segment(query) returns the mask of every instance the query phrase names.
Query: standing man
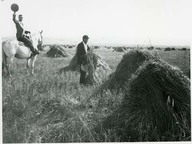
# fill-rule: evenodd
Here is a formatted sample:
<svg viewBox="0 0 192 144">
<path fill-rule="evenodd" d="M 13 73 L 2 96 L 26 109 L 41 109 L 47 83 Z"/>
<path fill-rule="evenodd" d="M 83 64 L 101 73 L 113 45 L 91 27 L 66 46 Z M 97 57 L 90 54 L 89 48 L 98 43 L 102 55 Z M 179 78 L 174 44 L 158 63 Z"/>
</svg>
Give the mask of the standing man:
<svg viewBox="0 0 192 144">
<path fill-rule="evenodd" d="M 80 64 L 80 84 L 85 84 L 85 81 L 86 73 L 83 69 L 83 64 L 87 63 L 86 62 L 85 56 L 87 52 L 88 51 L 90 50 L 89 46 L 87 44 L 89 37 L 86 35 L 83 36 L 83 40 L 82 42 L 78 44 L 77 49 L 77 62 L 79 66 Z"/>
<path fill-rule="evenodd" d="M 16 20 L 16 13 L 14 12 L 13 16 L 13 20 L 16 26 L 17 32 L 16 36 L 18 41 L 20 41 L 25 42 L 23 43 L 27 45 L 25 46 L 28 46 L 32 52 L 33 55 L 39 54 L 39 52 L 33 47 L 32 40 L 31 40 L 28 38 L 27 38 L 26 34 L 30 33 L 30 31 L 26 31 L 24 28 L 23 21 L 22 23 L 23 17 L 24 16 L 20 15 L 18 16 L 18 20 Z"/>
</svg>

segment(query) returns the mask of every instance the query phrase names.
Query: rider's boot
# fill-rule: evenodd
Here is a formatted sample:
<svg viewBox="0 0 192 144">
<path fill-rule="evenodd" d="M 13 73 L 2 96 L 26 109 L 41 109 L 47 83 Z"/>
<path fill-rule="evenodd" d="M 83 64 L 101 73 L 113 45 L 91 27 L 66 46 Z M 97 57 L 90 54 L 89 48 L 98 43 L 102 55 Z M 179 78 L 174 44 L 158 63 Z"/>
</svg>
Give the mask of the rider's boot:
<svg viewBox="0 0 192 144">
<path fill-rule="evenodd" d="M 35 56 L 37 54 L 39 54 L 39 52 L 35 49 L 30 50 L 32 51 L 32 55 Z"/>
<path fill-rule="evenodd" d="M 39 51 L 35 49 L 33 52 L 35 54 L 39 54 Z"/>
<path fill-rule="evenodd" d="M 36 54 L 40 54 L 39 53 L 36 49 L 34 51 L 33 49 L 30 57 L 32 57 L 36 55 Z"/>
</svg>

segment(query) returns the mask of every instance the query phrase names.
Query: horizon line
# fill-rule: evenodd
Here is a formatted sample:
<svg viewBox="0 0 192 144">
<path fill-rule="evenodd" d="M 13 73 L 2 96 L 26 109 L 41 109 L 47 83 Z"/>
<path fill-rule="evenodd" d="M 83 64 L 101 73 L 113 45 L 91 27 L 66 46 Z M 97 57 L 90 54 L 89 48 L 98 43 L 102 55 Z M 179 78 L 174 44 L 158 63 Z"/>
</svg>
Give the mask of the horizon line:
<svg viewBox="0 0 192 144">
<path fill-rule="evenodd" d="M 91 42 L 91 45 L 97 46 L 95 45 L 104 46 L 115 46 L 113 45 L 118 46 L 136 46 L 140 47 L 143 46 L 148 47 L 153 46 L 158 47 L 156 46 L 161 47 L 174 47 L 172 46 L 179 47 L 189 47 L 190 49 L 190 43 L 189 45 L 185 44 L 180 45 L 182 44 L 139 44 L 137 43 L 127 44 L 119 42 L 113 43 L 105 42 L 107 43 L 101 42 Z M 73 45 L 75 45 L 71 43 L 78 43 L 77 40 L 69 40 L 69 38 L 63 37 L 58 37 L 44 36 L 44 39 L 52 39 L 52 41 L 50 42 L 46 42 L 45 45 L 48 44 L 60 44 Z M 1 39 L 2 41 L 9 38 L 11 39 L 15 38 L 16 40 L 16 37 L 14 36 L 1 36 Z M 64 39 L 68 39 L 68 42 L 65 41 L 66 42 L 61 42 L 62 38 L 64 40 Z"/>
</svg>

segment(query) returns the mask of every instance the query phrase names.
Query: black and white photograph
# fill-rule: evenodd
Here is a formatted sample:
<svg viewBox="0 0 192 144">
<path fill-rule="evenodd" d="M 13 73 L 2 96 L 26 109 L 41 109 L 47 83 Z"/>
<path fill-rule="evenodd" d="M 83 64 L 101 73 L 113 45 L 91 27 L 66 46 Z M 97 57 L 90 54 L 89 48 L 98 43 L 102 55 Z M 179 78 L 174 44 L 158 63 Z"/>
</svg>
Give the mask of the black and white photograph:
<svg viewBox="0 0 192 144">
<path fill-rule="evenodd" d="M 190 81 L 191 73 L 191 67 L 192 27 L 192 0 L 0 0 L 0 11 L 1 67 L 1 122 L 0 143 L 99 143 L 103 142 L 150 143 L 191 143 L 191 85 Z"/>
</svg>

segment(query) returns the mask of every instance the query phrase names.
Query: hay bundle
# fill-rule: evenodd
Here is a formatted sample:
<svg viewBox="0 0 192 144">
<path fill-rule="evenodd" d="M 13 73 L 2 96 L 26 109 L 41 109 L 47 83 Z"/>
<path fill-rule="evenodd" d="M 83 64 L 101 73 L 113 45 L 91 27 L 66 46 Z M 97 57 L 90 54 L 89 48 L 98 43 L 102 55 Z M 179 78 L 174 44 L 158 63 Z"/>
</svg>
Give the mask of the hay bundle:
<svg viewBox="0 0 192 144">
<path fill-rule="evenodd" d="M 112 121 L 111 126 L 115 128 L 122 141 L 173 141 L 177 140 L 183 141 L 190 140 L 190 133 L 191 129 L 190 125 L 191 121 L 190 108 L 190 81 L 179 69 L 175 68 L 164 62 L 155 62 L 149 61 L 139 68 L 126 85 L 128 90 L 125 93 L 124 101 L 120 107 L 105 123 Z"/>
<path fill-rule="evenodd" d="M 92 84 L 90 85 L 96 84 L 100 84 L 106 79 L 109 74 L 110 74 L 111 70 L 107 63 L 102 60 L 99 56 L 94 53 L 92 52 L 94 51 L 91 51 L 87 53 L 85 57 L 86 58 L 86 62 L 88 74 L 85 81 L 86 84 Z"/>
<path fill-rule="evenodd" d="M 172 48 L 168 47 L 163 50 L 165 51 L 171 51 L 171 49 Z"/>
<path fill-rule="evenodd" d="M 71 60 L 68 66 L 65 67 L 60 69 L 59 71 L 60 73 L 66 71 L 80 71 L 80 67 L 77 62 L 78 58 L 77 57 L 77 51 L 76 53 L 72 59 Z M 93 49 L 90 49 L 89 52 L 93 52 Z"/>
<path fill-rule="evenodd" d="M 86 77 L 85 83 L 87 84 L 91 84 L 91 85 L 95 84 L 99 84 L 103 82 L 111 72 L 111 70 L 107 63 L 102 60 L 99 56 L 94 53 L 93 54 L 93 50 L 90 50 L 85 56 L 86 62 L 86 66 L 88 75 Z M 80 67 L 77 63 L 77 54 L 75 54 L 75 55 L 70 62 L 69 65 L 61 69 L 60 68 L 60 72 L 69 71 L 69 70 L 74 71 L 80 71 Z"/>
<path fill-rule="evenodd" d="M 125 54 L 124 54 L 123 58 L 119 64 L 118 65 L 116 69 L 116 70 L 106 82 L 99 88 L 98 92 L 100 92 L 104 90 L 105 89 L 109 89 L 114 91 L 118 90 L 123 89 L 125 82 L 129 81 L 130 78 L 132 74 L 134 74 L 137 69 L 146 61 L 152 60 L 157 61 L 159 61 L 160 58 L 155 54 L 148 51 L 134 50 L 132 50 Z"/>
<path fill-rule="evenodd" d="M 187 49 L 188 48 L 183 48 L 180 50 L 186 51 Z"/>
<path fill-rule="evenodd" d="M 154 50 L 154 47 L 152 46 L 146 48 L 149 50 Z"/>
<path fill-rule="evenodd" d="M 112 51 L 121 52 L 125 52 L 125 49 L 122 47 L 114 47 L 114 50 Z"/>
<path fill-rule="evenodd" d="M 63 49 L 65 48 L 59 45 L 54 45 L 50 47 L 50 50 L 45 54 L 49 57 L 55 57 L 53 58 L 58 57 L 69 57 L 70 55 L 65 51 L 67 50 Z"/>
</svg>

